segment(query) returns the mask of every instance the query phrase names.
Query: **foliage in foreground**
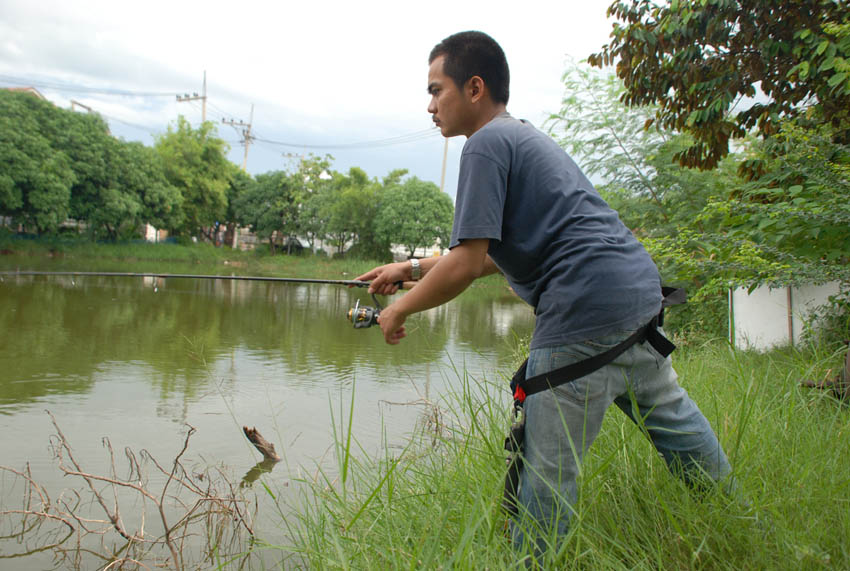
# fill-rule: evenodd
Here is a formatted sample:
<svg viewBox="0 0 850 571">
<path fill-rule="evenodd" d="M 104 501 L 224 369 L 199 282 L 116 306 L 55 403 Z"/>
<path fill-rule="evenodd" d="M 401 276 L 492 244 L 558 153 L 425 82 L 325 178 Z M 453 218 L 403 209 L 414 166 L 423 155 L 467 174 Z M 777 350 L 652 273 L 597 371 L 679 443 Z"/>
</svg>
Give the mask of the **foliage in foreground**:
<svg viewBox="0 0 850 571">
<path fill-rule="evenodd" d="M 548 120 L 549 132 L 589 174 L 601 176 L 605 182 L 598 190 L 654 257 L 666 284 L 686 287 L 691 302 L 685 311 L 688 315 L 681 332 L 686 338 L 723 336 L 727 328 L 726 298 L 729 287 L 793 287 L 831 282 L 840 284 L 844 291 L 822 312 L 830 318 L 833 341 L 847 338 L 850 333 L 846 308 L 850 277 L 847 254 L 850 250 L 850 146 L 835 142 L 835 130 L 826 126 L 787 121 L 775 124 L 773 135 L 764 141 L 749 139 L 747 147 L 723 160 L 711 172 L 681 166 L 674 158 L 693 143 L 692 137 L 656 127 L 645 129 L 641 126 L 657 112 L 656 107 L 627 107 L 623 102 L 627 89 L 615 77 L 572 63 L 564 74 L 565 92 L 561 109 Z"/>
<path fill-rule="evenodd" d="M 616 72 L 627 87 L 623 101 L 629 105 L 658 104 L 654 118 L 665 128 L 692 134 L 694 143 L 676 155 L 679 164 L 711 169 L 729 152 L 729 139 L 742 139 L 753 130 L 765 138 L 777 133 L 782 119 L 803 117 L 818 124 L 832 125 L 836 143 L 850 143 L 850 22 L 845 0 L 669 0 L 662 2 L 632 0 L 612 3 L 607 14 L 619 21 L 614 23 L 610 43 L 587 59 L 594 66 L 616 64 Z M 736 108 L 742 97 L 756 98 L 757 86 L 763 98 L 742 111 Z"/>
<path fill-rule="evenodd" d="M 850 515 L 846 470 L 850 457 L 846 441 L 850 428 L 849 410 L 825 393 L 800 387 L 800 378 L 819 378 L 840 359 L 838 355 L 781 350 L 766 354 L 736 352 L 720 344 L 678 355 L 676 365 L 686 387 L 714 426 L 733 464 L 743 500 L 712 491 L 698 498 L 670 474 L 638 430 L 614 410 L 584 463 L 579 503 L 568 538 L 543 562 L 546 568 L 593 569 L 640 569 L 843 568 L 850 565 Z M 403 452 L 387 450 L 382 458 L 371 459 L 358 450 L 341 418 L 337 447 L 338 466 L 314 487 L 315 495 L 297 510 L 301 521 L 287 525 L 296 538 L 294 548 L 316 569 L 416 568 L 525 568 L 530 554 L 514 551 L 503 534 L 505 519 L 498 508 L 504 467 L 502 444 L 508 420 L 504 380 L 475 379 L 469 372 L 460 375 L 458 390 L 437 407 L 426 406 L 424 430 Z"/>
</svg>

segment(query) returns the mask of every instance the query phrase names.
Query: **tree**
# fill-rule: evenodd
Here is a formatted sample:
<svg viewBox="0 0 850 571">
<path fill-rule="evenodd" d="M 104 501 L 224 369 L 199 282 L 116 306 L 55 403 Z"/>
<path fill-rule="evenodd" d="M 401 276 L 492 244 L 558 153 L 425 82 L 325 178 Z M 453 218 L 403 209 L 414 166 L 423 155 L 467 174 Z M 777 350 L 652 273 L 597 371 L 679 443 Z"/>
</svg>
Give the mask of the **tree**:
<svg viewBox="0 0 850 571">
<path fill-rule="evenodd" d="M 645 129 L 644 124 L 655 114 L 655 108 L 648 106 L 625 106 L 621 100 L 624 93 L 623 83 L 611 74 L 598 72 L 585 65 L 570 61 L 562 79 L 566 88 L 559 112 L 550 116 L 546 124 L 547 131 L 574 159 L 589 177 L 599 176 L 611 192 L 624 193 L 631 198 L 649 197 L 662 218 L 669 220 L 669 215 L 662 199 L 663 190 L 654 181 L 656 172 L 650 158 L 656 155 L 664 143 L 672 138 L 671 132 L 655 128 Z"/>
<path fill-rule="evenodd" d="M 671 0 L 660 5 L 651 0 L 613 1 L 607 13 L 621 21 L 614 24 L 611 42 L 587 60 L 597 66 L 613 64 L 626 89 L 623 100 L 628 105 L 658 104 L 654 120 L 664 128 L 688 132 L 694 142 L 674 156 L 682 165 L 712 169 L 729 151 L 729 139 L 742 139 L 752 129 L 765 138 L 777 133 L 783 117 L 831 124 L 835 143 L 850 144 L 850 11 L 845 0 Z M 748 108 L 735 112 L 736 107 L 743 98 L 757 98 Z"/>
<path fill-rule="evenodd" d="M 257 183 L 250 174 L 240 169 L 235 165 L 231 163 L 231 170 L 227 192 L 227 209 L 224 218 L 224 222 L 227 228 L 225 236 L 225 240 L 226 244 L 232 247 L 236 245 L 238 227 L 241 223 L 241 216 L 237 206 L 241 197 L 252 190 Z M 247 226 L 250 224 L 246 223 L 243 225 Z"/>
<path fill-rule="evenodd" d="M 438 241 L 443 246 L 448 245 L 453 221 L 454 208 L 450 197 L 444 193 L 433 183 L 421 180 L 412 176 L 401 184 L 388 189 L 376 221 L 377 231 L 389 242 L 403 244 L 412 258 L 418 247 L 429 247 Z"/>
<path fill-rule="evenodd" d="M 649 106 L 627 106 L 621 101 L 625 89 L 617 77 L 571 62 L 564 75 L 565 93 L 560 111 L 550 116 L 547 125 L 550 135 L 564 147 L 588 175 L 602 180 L 596 187 L 611 207 L 617 210 L 622 220 L 644 244 L 656 262 L 666 284 L 686 287 L 695 302 L 677 310 L 669 323 L 680 339 L 698 331 L 702 335 L 722 335 L 725 331 L 725 298 L 716 291 L 702 291 L 712 277 L 706 268 L 691 264 L 693 258 L 700 256 L 700 244 L 692 243 L 689 257 L 683 260 L 680 255 L 685 251 L 670 246 L 682 235 L 704 236 L 717 230 L 720 220 L 705 221 L 699 217 L 706 205 L 720 196 L 727 196 L 740 185 L 735 173 L 736 163 L 731 158 L 723 161 L 715 171 L 709 172 L 681 166 L 671 158 L 692 142 L 691 137 L 656 127 L 644 128 L 645 121 L 654 114 L 656 108 Z"/>
<path fill-rule="evenodd" d="M 390 172 L 381 184 L 375 179 L 368 179 L 365 172 L 361 171 L 362 177 L 352 177 L 353 168 L 350 172 L 350 178 L 354 180 L 354 184 L 344 194 L 349 210 L 357 213 L 354 217 L 355 244 L 349 252 L 350 255 L 364 259 L 383 261 L 391 261 L 392 257 L 390 241 L 377 231 L 376 222 L 385 196 L 388 184 L 392 184 L 406 173 L 406 169 L 397 169 Z"/>
<path fill-rule="evenodd" d="M 236 201 L 235 210 L 237 218 L 242 224 L 247 225 L 262 239 L 268 239 L 271 252 L 275 253 L 275 237 L 293 235 L 297 228 L 299 194 L 291 176 L 284 171 L 274 171 L 257 175 L 255 184 L 251 185 Z"/>
<path fill-rule="evenodd" d="M 215 125 L 207 121 L 194 130 L 186 119 L 180 115 L 175 125 L 170 125 L 166 134 L 157 138 L 155 148 L 164 161 L 166 178 L 182 194 L 182 223 L 173 230 L 194 235 L 202 235 L 212 241 L 212 230 L 227 213 L 227 192 L 232 171 L 226 156 L 228 145 L 221 139 L 215 136 Z"/>
<path fill-rule="evenodd" d="M 315 250 L 315 243 L 317 239 L 323 239 L 326 231 L 326 220 L 324 216 L 326 209 L 323 204 L 327 194 L 327 189 L 332 178 L 330 171 L 331 156 L 318 157 L 311 155 L 300 159 L 294 178 L 294 183 L 298 188 L 301 199 L 298 212 L 298 227 L 299 235 L 305 237 L 311 250 Z"/>
<path fill-rule="evenodd" d="M 776 135 L 754 147 L 751 153 L 766 162 L 766 175 L 741 186 L 729 195 L 712 200 L 704 208 L 700 218 L 719 230 L 718 235 L 705 242 L 711 246 L 704 256 L 689 256 L 691 264 L 703 264 L 710 269 L 719 288 L 726 288 L 729 284 L 787 286 L 837 281 L 846 285 L 850 284 L 850 147 L 833 142 L 833 134 L 826 125 L 817 130 L 803 129 L 792 122 L 786 122 Z"/>
<path fill-rule="evenodd" d="M 29 95 L 0 91 L 0 106 L 3 110 L 0 126 L 0 212 L 44 232 L 54 231 L 69 217 L 86 223 L 92 237 L 118 238 L 134 235 L 143 222 L 150 222 L 159 227 L 173 227 L 181 222 L 181 194 L 166 179 L 162 158 L 156 151 L 139 143 L 129 143 L 113 138 L 104 119 L 96 114 L 83 114 L 61 109 Z"/>
<path fill-rule="evenodd" d="M 365 172 L 357 167 L 352 167 L 347 175 L 336 172 L 332 173 L 332 177 L 320 201 L 320 217 L 325 220 L 325 234 L 333 246 L 335 246 L 338 254 L 342 254 L 349 245 L 353 245 L 357 241 L 359 233 L 371 222 L 370 212 L 375 201 L 372 183 Z"/>
<path fill-rule="evenodd" d="M 622 102 L 624 88 L 621 81 L 612 75 L 599 72 L 580 64 L 570 63 L 564 75 L 565 93 L 560 111 L 551 115 L 546 125 L 550 135 L 568 151 L 588 176 L 600 178 L 599 191 L 635 234 L 641 237 L 662 237 L 694 224 L 696 230 L 705 230 L 695 219 L 713 196 L 727 194 L 740 183 L 735 179 L 733 161 L 724 162 L 717 172 L 707 173 L 675 164 L 671 158 L 692 143 L 690 136 L 655 127 L 644 129 L 645 121 L 655 113 L 655 106 L 628 106 Z"/>
<path fill-rule="evenodd" d="M 166 176 L 164 163 L 162 157 L 155 149 L 136 142 L 122 143 L 118 167 L 120 168 L 119 181 L 123 188 L 139 197 L 142 208 L 140 216 L 142 223 L 146 222 L 157 228 L 175 228 L 181 226 L 183 213 L 182 208 L 183 198 L 178 189 L 169 183 Z"/>
<path fill-rule="evenodd" d="M 56 231 L 70 212 L 71 189 L 76 179 L 70 159 L 66 153 L 53 147 L 50 140 L 44 136 L 42 126 L 51 112 L 52 105 L 26 94 L 0 91 L 0 213 L 28 226 L 35 227 L 40 233 Z"/>
</svg>

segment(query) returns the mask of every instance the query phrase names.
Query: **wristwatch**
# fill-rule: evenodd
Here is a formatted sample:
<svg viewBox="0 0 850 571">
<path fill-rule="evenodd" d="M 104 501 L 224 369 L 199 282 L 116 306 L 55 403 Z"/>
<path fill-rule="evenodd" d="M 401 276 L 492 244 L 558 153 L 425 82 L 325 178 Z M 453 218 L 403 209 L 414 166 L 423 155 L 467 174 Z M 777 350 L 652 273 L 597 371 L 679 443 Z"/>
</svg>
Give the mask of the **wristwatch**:
<svg viewBox="0 0 850 571">
<path fill-rule="evenodd" d="M 410 258 L 411 268 L 411 279 L 415 281 L 419 280 L 421 277 L 421 269 L 420 265 L 419 260 L 415 258 Z"/>
</svg>

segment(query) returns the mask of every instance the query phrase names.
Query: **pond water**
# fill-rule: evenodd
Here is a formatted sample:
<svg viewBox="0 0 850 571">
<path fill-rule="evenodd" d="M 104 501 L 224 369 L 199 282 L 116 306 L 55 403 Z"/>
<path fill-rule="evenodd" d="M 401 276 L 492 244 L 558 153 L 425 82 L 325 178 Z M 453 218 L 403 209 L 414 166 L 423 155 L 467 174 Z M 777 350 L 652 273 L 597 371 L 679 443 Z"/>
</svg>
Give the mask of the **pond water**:
<svg viewBox="0 0 850 571">
<path fill-rule="evenodd" d="M 423 407 L 406 404 L 426 399 L 437 401 L 464 369 L 472 376 L 497 381 L 510 367 L 514 337 L 528 335 L 533 324 L 532 310 L 507 292 L 497 298 L 467 294 L 447 305 L 410 318 L 407 337 L 399 346 L 386 346 L 378 328 L 355 330 L 344 316 L 357 299 L 368 306 L 374 304 L 365 290 L 326 285 L 222 280 L 108 277 L 2 276 L 0 290 L 0 465 L 20 470 L 29 463 L 34 479 L 56 494 L 69 482 L 59 471 L 49 444 L 56 431 L 45 411 L 52 413 L 81 465 L 92 471 L 108 471 L 109 460 L 101 439 L 108 437 L 115 450 L 147 450 L 164 464 L 171 461 L 181 448 L 189 425 L 196 429 L 185 457 L 187 464 L 219 467 L 238 481 L 261 459 L 243 435 L 242 426 L 255 426 L 285 458 L 264 478 L 273 489 L 303 494 L 305 488 L 290 484 L 321 468 L 332 474 L 334 429 L 347 422 L 353 398 L 353 436 L 366 453 L 377 453 L 385 446 L 402 447 L 421 418 Z M 0 481 L 3 505 L 14 504 L 20 490 L 6 473 Z M 33 568 L 23 559 L 0 561 L 4 568 Z"/>
</svg>

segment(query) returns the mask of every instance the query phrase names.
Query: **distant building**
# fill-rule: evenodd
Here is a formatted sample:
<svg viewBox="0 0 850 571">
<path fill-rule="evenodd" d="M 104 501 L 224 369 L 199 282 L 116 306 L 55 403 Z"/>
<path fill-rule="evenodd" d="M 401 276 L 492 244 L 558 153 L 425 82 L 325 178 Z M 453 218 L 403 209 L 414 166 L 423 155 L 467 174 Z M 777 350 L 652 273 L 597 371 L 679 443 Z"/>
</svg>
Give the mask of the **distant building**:
<svg viewBox="0 0 850 571">
<path fill-rule="evenodd" d="M 42 100 L 48 101 L 36 88 L 32 87 L 6 87 L 1 89 L 13 92 L 27 93 Z"/>
</svg>

